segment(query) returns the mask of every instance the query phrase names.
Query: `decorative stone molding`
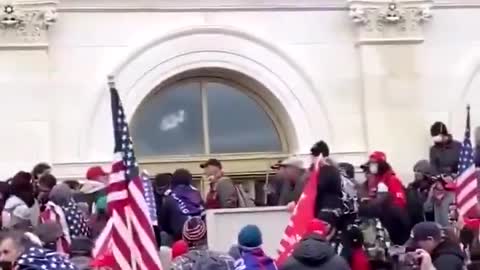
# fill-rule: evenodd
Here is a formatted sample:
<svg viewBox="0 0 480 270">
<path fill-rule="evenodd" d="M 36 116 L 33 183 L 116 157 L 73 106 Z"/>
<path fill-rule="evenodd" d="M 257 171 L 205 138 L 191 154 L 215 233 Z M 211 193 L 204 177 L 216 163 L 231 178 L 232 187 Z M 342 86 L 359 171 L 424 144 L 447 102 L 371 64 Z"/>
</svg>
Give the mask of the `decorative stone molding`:
<svg viewBox="0 0 480 270">
<path fill-rule="evenodd" d="M 54 0 L 0 0 L 0 48 L 20 47 L 25 48 L 48 47 L 47 30 L 57 21 L 57 9 L 58 1 Z"/>
<path fill-rule="evenodd" d="M 400 42 L 419 42 L 423 41 L 423 32 L 422 26 L 432 18 L 431 8 L 433 4 L 433 0 L 349 0 L 349 6 L 350 10 L 349 15 L 354 23 L 358 25 L 358 43 L 377 43 Z"/>
</svg>

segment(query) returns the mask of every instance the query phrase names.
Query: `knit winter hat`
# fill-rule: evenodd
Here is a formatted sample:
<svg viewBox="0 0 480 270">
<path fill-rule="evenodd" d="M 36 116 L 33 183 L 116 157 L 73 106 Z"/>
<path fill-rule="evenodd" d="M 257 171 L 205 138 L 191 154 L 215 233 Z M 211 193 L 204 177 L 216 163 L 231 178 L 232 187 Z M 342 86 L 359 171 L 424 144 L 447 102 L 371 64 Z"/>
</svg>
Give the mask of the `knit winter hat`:
<svg viewBox="0 0 480 270">
<path fill-rule="evenodd" d="M 433 169 L 429 161 L 427 160 L 420 160 L 416 163 L 415 164 L 413 169 L 415 173 L 416 172 L 421 173 L 427 175 L 432 175 L 433 173 Z"/>
<path fill-rule="evenodd" d="M 186 221 L 183 227 L 183 231 L 182 235 L 184 240 L 189 244 L 195 243 L 206 239 L 206 237 L 207 231 L 206 226 L 202 219 L 199 217 L 192 217 Z"/>
<path fill-rule="evenodd" d="M 172 244 L 171 252 L 172 260 L 188 252 L 188 244 L 183 240 L 179 240 Z"/>
<path fill-rule="evenodd" d="M 257 225 L 246 225 L 246 226 L 242 228 L 238 235 L 238 244 L 244 247 L 247 247 L 252 248 L 261 246 L 263 244 L 261 231 L 260 230 Z"/>
</svg>

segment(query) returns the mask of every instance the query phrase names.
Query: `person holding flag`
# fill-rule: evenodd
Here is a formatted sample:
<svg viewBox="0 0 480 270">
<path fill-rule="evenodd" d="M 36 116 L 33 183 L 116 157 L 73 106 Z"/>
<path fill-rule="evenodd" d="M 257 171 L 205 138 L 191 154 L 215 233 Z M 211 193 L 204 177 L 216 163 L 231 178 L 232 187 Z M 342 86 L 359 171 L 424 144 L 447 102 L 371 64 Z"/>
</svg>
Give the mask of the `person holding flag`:
<svg viewBox="0 0 480 270">
<path fill-rule="evenodd" d="M 329 146 L 323 141 L 318 141 L 311 149 L 312 164 L 310 168 L 310 174 L 299 200 L 294 206 L 289 224 L 280 243 L 279 254 L 276 261 L 277 265 L 281 266 L 292 253 L 296 245 L 305 235 L 309 222 L 315 218 L 322 219 L 328 211 L 331 218 L 328 222 L 331 227 L 336 228 L 338 219 L 341 214 L 343 205 L 342 196 L 343 198 L 342 190 L 341 177 L 339 171 L 334 165 L 333 161 L 329 159 Z"/>
<path fill-rule="evenodd" d="M 133 147 L 126 116 L 117 90 L 113 81 L 113 77 L 109 77 L 114 141 L 114 156 L 107 189 L 107 203 L 111 216 L 105 228 L 97 239 L 93 252 L 93 257 L 97 259 L 114 257 L 116 259 L 109 265 L 112 269 L 133 270 L 163 270 L 160 260 L 144 190 L 144 180 L 141 176 Z M 94 259 L 93 265 L 99 263 Z"/>
</svg>

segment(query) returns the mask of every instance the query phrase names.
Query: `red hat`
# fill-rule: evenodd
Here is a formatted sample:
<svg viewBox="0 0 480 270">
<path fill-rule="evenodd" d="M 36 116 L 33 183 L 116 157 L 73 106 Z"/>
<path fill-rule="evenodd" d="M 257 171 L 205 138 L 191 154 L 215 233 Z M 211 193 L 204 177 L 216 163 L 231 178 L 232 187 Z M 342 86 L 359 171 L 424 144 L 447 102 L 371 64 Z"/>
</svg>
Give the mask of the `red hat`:
<svg viewBox="0 0 480 270">
<path fill-rule="evenodd" d="M 100 177 L 106 176 L 108 174 L 99 166 L 96 166 L 89 168 L 86 174 L 86 178 L 90 180 L 96 180 Z"/>
<path fill-rule="evenodd" d="M 179 240 L 174 243 L 173 244 L 171 250 L 172 256 L 172 260 L 188 252 L 188 244 L 183 240 Z"/>
<path fill-rule="evenodd" d="M 111 251 L 106 254 L 102 254 L 98 256 L 93 260 L 90 262 L 90 266 L 93 267 L 99 267 L 97 268 L 104 267 L 114 267 L 116 261 Z"/>
<path fill-rule="evenodd" d="M 379 162 L 386 161 L 386 156 L 384 152 L 379 151 L 375 151 L 370 155 L 369 159 L 372 161 Z"/>
<path fill-rule="evenodd" d="M 322 220 L 316 219 L 312 219 L 308 225 L 307 224 L 306 233 L 308 234 L 312 233 L 316 233 L 322 236 L 328 235 L 327 234 L 327 228 L 326 224 Z"/>
</svg>

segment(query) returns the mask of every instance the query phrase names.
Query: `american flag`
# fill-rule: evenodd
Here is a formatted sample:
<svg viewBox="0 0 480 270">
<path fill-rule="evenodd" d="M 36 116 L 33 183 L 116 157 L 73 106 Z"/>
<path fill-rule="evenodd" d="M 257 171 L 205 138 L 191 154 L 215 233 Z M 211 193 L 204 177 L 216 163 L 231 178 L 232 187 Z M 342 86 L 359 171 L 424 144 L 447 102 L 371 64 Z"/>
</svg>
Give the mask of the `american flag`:
<svg viewBox="0 0 480 270">
<path fill-rule="evenodd" d="M 152 225 L 158 225 L 157 212 L 156 203 L 155 201 L 153 188 L 152 181 L 150 180 L 148 172 L 144 170 L 142 173 L 142 180 L 145 198 L 146 203 L 148 208 L 150 219 L 152 223 Z"/>
<path fill-rule="evenodd" d="M 97 241 L 93 256 L 100 256 L 108 254 L 110 245 L 115 261 L 114 269 L 131 270 L 161 270 L 161 265 L 154 234 L 144 193 L 142 180 L 136 160 L 125 114 L 117 91 L 112 84 L 110 88 L 112 116 L 115 142 L 114 155 L 107 193 L 108 208 L 111 214 L 108 226 L 104 230 Z M 111 227 L 110 231 L 104 231 Z"/>
<path fill-rule="evenodd" d="M 470 138 L 470 108 L 467 106 L 467 116 L 465 132 L 465 136 L 462 145 L 459 161 L 459 174 L 456 180 L 456 195 L 457 207 L 459 210 L 459 215 L 464 216 L 470 216 L 475 214 L 478 201 L 478 191 L 477 174 L 475 169 L 473 147 Z"/>
<path fill-rule="evenodd" d="M 71 263 L 66 257 L 54 252 L 38 247 L 30 247 L 19 257 L 15 263 L 16 269 L 21 270 L 77 270 L 78 268 Z"/>
<path fill-rule="evenodd" d="M 68 226 L 70 235 L 72 237 L 84 237 L 82 236 L 90 237 L 90 231 L 83 213 L 81 211 L 74 200 L 72 198 L 66 205 L 60 207 L 63 209 Z"/>
<path fill-rule="evenodd" d="M 63 235 L 57 240 L 56 245 L 56 251 L 63 254 L 68 254 L 70 249 L 71 241 L 69 229 L 68 224 L 66 220 L 64 212 L 61 207 L 57 205 L 52 202 L 48 202 L 45 206 L 45 210 L 40 214 L 40 223 L 44 224 L 51 223 L 55 223 L 59 224 L 62 229 Z"/>
</svg>

